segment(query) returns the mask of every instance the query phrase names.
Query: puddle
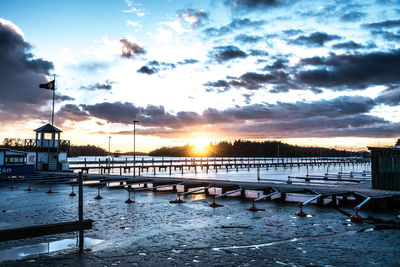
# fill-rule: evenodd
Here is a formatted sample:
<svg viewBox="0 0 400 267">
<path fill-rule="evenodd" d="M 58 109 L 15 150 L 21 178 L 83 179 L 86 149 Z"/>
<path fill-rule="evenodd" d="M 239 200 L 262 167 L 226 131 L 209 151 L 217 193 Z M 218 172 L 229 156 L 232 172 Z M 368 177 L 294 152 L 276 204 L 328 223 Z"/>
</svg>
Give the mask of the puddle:
<svg viewBox="0 0 400 267">
<path fill-rule="evenodd" d="M 78 238 L 74 239 L 66 239 L 45 243 L 41 243 L 33 245 L 13 247 L 14 248 L 7 249 L 0 251 L 0 262 L 10 260 L 19 260 L 25 257 L 35 255 L 46 253 L 50 253 L 63 250 L 70 249 L 78 248 Z M 85 238 L 84 243 L 85 247 L 97 245 L 103 242 L 103 240 L 89 238 Z"/>
</svg>

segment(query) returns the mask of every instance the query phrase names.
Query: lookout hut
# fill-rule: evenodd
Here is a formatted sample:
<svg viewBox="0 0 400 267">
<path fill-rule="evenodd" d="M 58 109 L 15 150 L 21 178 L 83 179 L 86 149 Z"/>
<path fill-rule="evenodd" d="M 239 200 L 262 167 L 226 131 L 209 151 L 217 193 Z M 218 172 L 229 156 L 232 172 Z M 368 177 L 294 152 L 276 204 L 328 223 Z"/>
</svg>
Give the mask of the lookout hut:
<svg viewBox="0 0 400 267">
<path fill-rule="evenodd" d="M 28 158 L 34 156 L 35 166 L 35 170 L 47 170 L 51 171 L 66 170 L 68 169 L 67 157 L 67 153 L 69 150 L 70 144 L 70 140 L 62 140 L 60 139 L 62 131 L 51 124 L 47 124 L 34 130 L 36 133 L 35 139 L 25 139 L 25 148 L 28 152 Z"/>
<path fill-rule="evenodd" d="M 371 147 L 367 147 L 371 152 L 372 183 L 372 188 L 375 189 L 396 190 L 400 190 L 400 138 L 395 146 L 387 148 Z"/>
</svg>

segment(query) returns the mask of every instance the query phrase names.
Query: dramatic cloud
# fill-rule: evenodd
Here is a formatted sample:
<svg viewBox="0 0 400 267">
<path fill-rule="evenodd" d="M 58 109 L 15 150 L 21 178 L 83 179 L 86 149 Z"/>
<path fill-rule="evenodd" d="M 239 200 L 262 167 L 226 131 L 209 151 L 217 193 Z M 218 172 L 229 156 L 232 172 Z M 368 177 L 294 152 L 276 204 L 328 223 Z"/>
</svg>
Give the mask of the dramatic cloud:
<svg viewBox="0 0 400 267">
<path fill-rule="evenodd" d="M 51 91 L 39 88 L 38 85 L 49 80 L 48 76 L 53 68 L 53 63 L 40 59 L 35 59 L 32 53 L 30 53 L 31 45 L 25 41 L 22 31 L 15 25 L 11 22 L 0 18 L 0 117 L 0 121 L 21 121 L 30 119 L 40 119 L 43 115 L 41 110 L 51 98 Z"/>
<path fill-rule="evenodd" d="M 368 14 L 361 12 L 354 11 L 345 14 L 340 17 L 341 20 L 345 22 L 353 22 L 358 21 L 365 17 Z"/>
<path fill-rule="evenodd" d="M 308 58 L 301 60 L 300 65 L 306 66 L 309 65 L 317 67 L 317 69 L 300 71 L 296 74 L 296 80 L 306 86 L 314 86 L 324 88 L 334 88 L 339 89 L 343 87 L 350 89 L 362 89 L 374 85 L 400 84 L 400 78 L 399 74 L 400 70 L 400 50 L 396 50 L 391 52 L 378 52 L 366 54 L 350 54 L 340 55 L 332 54 L 327 57 L 320 57 Z"/>
<path fill-rule="evenodd" d="M 214 47 L 213 51 L 210 52 L 210 57 L 215 58 L 215 60 L 219 62 L 223 62 L 238 58 L 246 58 L 247 54 L 238 48 L 234 46 L 217 46 L 219 47 Z"/>
<path fill-rule="evenodd" d="M 92 116 L 114 123 L 120 123 L 131 124 L 134 119 L 139 120 L 142 126 L 151 127 L 161 127 L 180 128 L 200 123 L 201 119 L 201 116 L 194 112 L 179 112 L 175 115 L 166 112 L 163 106 L 157 106 L 149 105 L 145 108 L 141 107 L 137 107 L 131 103 L 114 102 L 116 103 L 105 102 L 92 105 L 81 105 L 82 109 L 87 112 Z"/>
<path fill-rule="evenodd" d="M 278 0 L 226 0 L 225 3 L 226 4 L 233 7 L 238 7 L 238 8 L 242 7 L 251 8 L 261 8 L 265 7 L 269 8 L 270 7 L 275 7 L 284 4 L 284 1 Z"/>
<path fill-rule="evenodd" d="M 190 9 L 180 10 L 177 13 L 177 17 L 182 20 L 190 24 L 192 28 L 196 28 L 202 26 L 208 22 L 208 14 L 203 10 L 196 10 L 188 8 Z"/>
<path fill-rule="evenodd" d="M 71 101 L 75 100 L 75 98 L 65 95 L 64 95 L 57 93 L 55 95 L 55 101 L 62 102 L 67 101 Z"/>
<path fill-rule="evenodd" d="M 120 40 L 120 42 L 122 46 L 122 51 L 121 56 L 125 58 L 130 58 L 139 55 L 144 54 L 147 52 L 143 48 L 136 43 L 131 41 L 126 38 L 124 38 Z"/>
<path fill-rule="evenodd" d="M 161 70 L 165 70 L 172 69 L 176 68 L 176 64 L 172 63 L 168 63 L 156 61 L 157 60 L 151 60 L 153 61 L 149 61 L 146 65 L 141 67 L 137 72 L 146 74 L 151 75 L 160 71 Z M 187 60 L 189 61 L 185 61 L 177 63 L 177 64 L 181 65 L 188 64 L 193 64 L 191 60 Z"/>
<path fill-rule="evenodd" d="M 289 62 L 288 60 L 284 58 L 279 58 L 281 59 L 278 59 L 271 65 L 265 67 L 264 70 L 276 70 L 283 69 L 285 68 L 287 63 Z"/>
<path fill-rule="evenodd" d="M 185 60 L 177 62 L 178 65 L 182 65 L 195 64 L 199 62 L 198 60 L 194 59 L 185 59 Z"/>
<path fill-rule="evenodd" d="M 336 35 L 330 35 L 326 33 L 322 32 L 315 32 L 307 36 L 303 35 L 296 38 L 297 39 L 289 40 L 288 43 L 291 44 L 309 46 L 321 46 L 325 45 L 325 43 L 330 41 L 335 40 L 341 39 L 341 37 Z"/>
<path fill-rule="evenodd" d="M 363 46 L 359 44 L 354 42 L 355 41 L 348 41 L 350 42 L 339 43 L 332 46 L 332 48 L 338 49 L 342 49 L 353 50 L 363 48 Z"/>
<path fill-rule="evenodd" d="M 248 43 L 253 44 L 259 42 L 263 40 L 263 38 L 262 36 L 248 35 L 244 34 L 240 34 L 235 37 L 235 41 L 237 42 L 244 43 Z"/>
<path fill-rule="evenodd" d="M 391 31 L 377 30 L 372 30 L 371 33 L 372 35 L 377 36 L 377 35 L 380 36 L 385 39 L 389 41 L 396 42 L 398 42 L 400 39 L 400 29 L 397 33 L 389 32 Z"/>
<path fill-rule="evenodd" d="M 81 110 L 78 106 L 72 104 L 69 104 L 62 106 L 55 116 L 57 121 L 61 124 L 62 124 L 67 120 L 69 120 L 77 122 L 87 120 L 91 117 L 87 114 L 87 113 Z"/>
<path fill-rule="evenodd" d="M 387 21 L 377 22 L 378 23 L 363 24 L 364 27 L 369 28 L 375 29 L 388 28 L 400 27 L 400 20 L 385 20 Z"/>
<path fill-rule="evenodd" d="M 400 128 L 399 124 L 391 123 L 381 118 L 367 114 L 384 98 L 378 101 L 364 96 L 343 96 L 334 99 L 309 102 L 302 102 L 288 103 L 278 102 L 274 104 L 255 104 L 242 107 L 238 106 L 222 110 L 209 108 L 200 113 L 184 111 L 173 114 L 166 111 L 163 106 L 156 106 L 138 107 L 130 103 L 117 102 L 113 103 L 105 102 L 92 105 L 81 105 L 82 110 L 73 105 L 66 105 L 58 112 L 65 118 L 79 120 L 87 120 L 87 115 L 108 121 L 110 123 L 121 123 L 131 125 L 133 119 L 139 120 L 142 128 L 140 134 L 164 136 L 170 137 L 189 132 L 193 129 L 204 129 L 211 126 L 216 132 L 224 132 L 228 131 L 234 136 L 245 136 L 249 138 L 263 138 L 272 136 L 289 137 L 316 137 L 339 136 L 378 136 L 393 137 Z M 246 101 L 250 102 L 251 94 L 244 94 Z M 382 134 L 378 131 L 380 127 L 388 131 Z M 397 91 L 396 97 L 400 96 Z"/>
<path fill-rule="evenodd" d="M 142 66 L 141 68 L 136 71 L 139 73 L 141 73 L 151 75 L 157 72 L 159 70 L 154 69 L 156 68 L 151 68 L 147 66 Z"/>
<path fill-rule="evenodd" d="M 80 89 L 93 91 L 96 90 L 111 90 L 112 88 L 112 84 L 114 84 L 114 82 L 108 80 L 102 83 L 98 83 L 86 86 L 81 86 Z"/>
<path fill-rule="evenodd" d="M 212 27 L 208 28 L 203 31 L 206 35 L 208 37 L 222 36 L 231 33 L 236 30 L 239 30 L 249 28 L 257 29 L 261 26 L 267 23 L 265 22 L 267 21 L 261 20 L 253 21 L 247 18 L 243 18 L 245 19 L 233 19 L 232 22 L 225 26 L 223 26 L 219 28 Z"/>
<path fill-rule="evenodd" d="M 396 106 L 400 105 L 400 88 L 392 88 L 385 90 L 383 93 L 374 100 L 378 103 L 379 103 L 391 106 Z"/>
</svg>

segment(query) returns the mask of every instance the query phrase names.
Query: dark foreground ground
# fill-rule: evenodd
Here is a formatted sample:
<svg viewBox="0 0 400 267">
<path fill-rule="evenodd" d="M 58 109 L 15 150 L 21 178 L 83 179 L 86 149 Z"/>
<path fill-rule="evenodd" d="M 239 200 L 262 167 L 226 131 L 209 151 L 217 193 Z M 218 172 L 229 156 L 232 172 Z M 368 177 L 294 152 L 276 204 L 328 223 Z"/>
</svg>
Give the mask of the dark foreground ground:
<svg viewBox="0 0 400 267">
<path fill-rule="evenodd" d="M 98 190 L 85 187 L 85 217 L 95 220 L 94 229 L 85 232 L 86 237 L 102 240 L 100 244 L 87 247 L 84 253 L 78 254 L 75 248 L 56 252 L 28 256 L 20 260 L 0 262 L 0 266 L 184 266 L 312 266 L 400 266 L 400 230 L 373 230 L 374 224 L 355 224 L 350 222 L 347 216 L 335 209 L 306 206 L 305 211 L 312 216 L 303 219 L 294 215 L 299 210 L 295 203 L 262 202 L 257 206 L 266 210 L 254 213 L 246 210 L 251 204 L 234 198 L 222 199 L 218 202 L 225 206 L 213 209 L 208 206 L 210 199 L 204 199 L 204 195 L 197 195 L 187 199 L 183 205 L 169 204 L 169 200 L 175 199 L 175 195 L 168 193 L 141 192 L 136 194 L 136 204 L 124 204 L 128 194 L 122 189 L 102 191 L 103 200 L 94 200 Z M 35 186 L 33 192 L 24 192 L 25 185 L 19 185 L 15 191 L 9 191 L 4 185 L 0 189 L 0 229 L 73 220 L 77 220 L 77 199 L 68 197 L 70 187 L 63 185 L 53 188 L 57 193 L 48 195 L 44 193 L 48 188 L 42 185 Z M 27 246 L 77 237 L 74 233 L 0 243 L 0 248 L 3 252 L 19 246 Z M 365 217 L 371 215 L 378 218 L 394 220 L 398 220 L 399 209 L 380 213 L 360 212 Z"/>
</svg>

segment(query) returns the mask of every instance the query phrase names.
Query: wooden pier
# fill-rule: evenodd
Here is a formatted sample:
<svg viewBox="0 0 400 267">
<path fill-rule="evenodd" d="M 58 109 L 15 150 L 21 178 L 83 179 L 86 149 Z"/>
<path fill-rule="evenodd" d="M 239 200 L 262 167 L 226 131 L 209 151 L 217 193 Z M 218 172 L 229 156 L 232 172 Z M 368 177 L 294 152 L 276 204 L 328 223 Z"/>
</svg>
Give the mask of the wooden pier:
<svg viewBox="0 0 400 267">
<path fill-rule="evenodd" d="M 175 172 L 193 171 L 204 170 L 207 172 L 211 170 L 217 171 L 222 170 L 228 171 L 234 169 L 267 168 L 275 168 L 280 167 L 289 168 L 305 166 L 327 166 L 331 165 L 336 166 L 346 166 L 363 164 L 368 166 L 371 160 L 367 158 L 347 157 L 340 158 L 334 157 L 312 157 L 290 158 L 269 158 L 265 157 L 247 158 L 223 158 L 177 158 L 171 159 L 157 158 L 136 160 L 134 165 L 133 160 L 114 158 L 103 160 L 105 159 L 92 160 L 70 161 L 70 170 L 76 171 L 80 171 L 88 173 L 92 170 L 96 170 L 101 174 L 112 173 L 119 170 L 120 175 L 134 170 L 139 175 L 144 172 L 150 173 L 151 172 L 155 175 L 159 172 L 167 172 L 171 174 Z"/>
<path fill-rule="evenodd" d="M 254 204 L 248 209 L 255 212 L 260 210 L 255 206 L 255 202 L 272 200 L 285 202 L 289 195 L 306 197 L 310 199 L 299 204 L 300 209 L 299 216 L 304 216 L 303 207 L 311 203 L 321 206 L 337 207 L 342 206 L 352 206 L 357 214 L 355 221 L 359 219 L 358 210 L 365 205 L 378 210 L 382 208 L 398 205 L 400 198 L 400 191 L 394 191 L 371 189 L 371 181 L 367 179 L 361 180 L 354 183 L 347 183 L 347 180 L 356 180 L 358 177 L 346 178 L 340 184 L 340 178 L 335 178 L 336 184 L 326 184 L 314 183 L 312 179 L 308 181 L 296 183 L 264 179 L 249 181 L 238 181 L 211 179 L 202 179 L 178 177 L 152 176 L 142 176 L 134 178 L 130 175 L 85 174 L 84 179 L 84 186 L 98 187 L 98 200 L 102 199 L 100 192 L 100 188 L 115 189 L 122 189 L 130 194 L 126 203 L 134 203 L 130 199 L 131 193 L 148 190 L 154 191 L 167 190 L 177 194 L 177 198 L 170 203 L 183 203 L 185 195 L 201 193 L 213 198 L 210 207 L 217 207 L 222 206 L 215 202 L 219 197 L 237 196 L 244 200 L 249 198 Z M 50 187 L 59 184 L 70 184 L 73 189 L 78 183 L 78 173 L 42 172 L 35 175 L 9 179 L 8 184 L 22 182 L 31 184 L 36 183 L 47 183 Z M 256 193 L 258 198 L 250 197 L 251 193 Z M 215 194 L 216 190 L 221 191 L 220 195 Z M 324 179 L 333 179 L 326 176 Z M 359 173 L 361 177 L 365 174 Z"/>
</svg>

